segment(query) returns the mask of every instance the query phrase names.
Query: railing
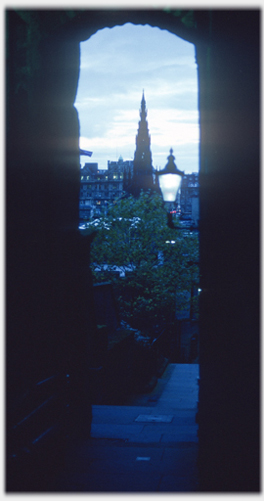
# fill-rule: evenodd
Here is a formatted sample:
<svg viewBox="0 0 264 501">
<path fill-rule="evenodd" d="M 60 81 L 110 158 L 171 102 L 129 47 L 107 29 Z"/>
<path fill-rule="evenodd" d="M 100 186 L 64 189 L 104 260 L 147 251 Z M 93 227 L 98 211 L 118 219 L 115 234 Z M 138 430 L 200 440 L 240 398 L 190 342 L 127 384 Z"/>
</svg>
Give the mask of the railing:
<svg viewBox="0 0 264 501">
<path fill-rule="evenodd" d="M 66 443 L 68 402 L 67 401 L 67 378 L 65 373 L 51 376 L 38 382 L 30 387 L 15 402 L 9 403 L 7 422 L 6 457 L 6 488 L 7 492 L 18 491 L 30 491 L 48 489 L 50 479 L 58 466 L 62 452 Z"/>
</svg>

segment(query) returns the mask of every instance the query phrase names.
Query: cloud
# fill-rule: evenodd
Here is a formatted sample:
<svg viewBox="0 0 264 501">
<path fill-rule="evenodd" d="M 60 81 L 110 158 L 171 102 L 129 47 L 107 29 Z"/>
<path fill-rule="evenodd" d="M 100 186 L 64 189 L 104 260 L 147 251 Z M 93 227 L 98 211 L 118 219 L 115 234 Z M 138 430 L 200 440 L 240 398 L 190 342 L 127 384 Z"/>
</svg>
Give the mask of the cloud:
<svg viewBox="0 0 264 501">
<path fill-rule="evenodd" d="M 148 113 L 148 120 L 153 162 L 159 161 L 166 162 L 170 147 L 175 148 L 175 156 L 179 150 L 184 163 L 182 170 L 198 171 L 199 118 L 197 108 L 197 72 L 193 45 L 166 31 L 148 26 L 127 25 L 100 30 L 87 41 L 81 44 L 81 71 L 75 106 L 78 110 L 81 137 L 80 146 L 94 151 L 92 161 L 97 161 L 100 168 L 106 168 L 107 160 L 116 160 L 121 154 L 124 159 L 130 159 L 134 157 L 136 135 L 140 118 L 139 112 L 143 88 L 144 89 Z"/>
</svg>

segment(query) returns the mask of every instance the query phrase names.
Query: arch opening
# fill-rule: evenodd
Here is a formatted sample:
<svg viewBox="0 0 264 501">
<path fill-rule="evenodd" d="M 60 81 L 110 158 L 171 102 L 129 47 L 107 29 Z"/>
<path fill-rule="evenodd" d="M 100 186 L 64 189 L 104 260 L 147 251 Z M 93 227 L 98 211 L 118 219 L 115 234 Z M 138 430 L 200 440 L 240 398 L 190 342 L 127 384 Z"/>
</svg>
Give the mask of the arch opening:
<svg viewBox="0 0 264 501">
<path fill-rule="evenodd" d="M 92 151 L 92 158 L 81 157 L 81 182 L 82 196 L 80 200 L 80 219 L 82 224 L 94 218 L 105 216 L 106 212 L 104 203 L 109 203 L 105 179 L 88 179 L 84 166 L 94 165 L 100 175 L 108 177 L 108 164 L 118 163 L 120 159 L 133 162 L 134 152 L 136 148 L 135 141 L 139 117 L 139 108 L 142 89 L 146 98 L 153 165 L 155 169 L 161 168 L 165 165 L 169 150 L 173 146 L 179 168 L 187 173 L 185 181 L 185 202 L 182 223 L 187 225 L 192 216 L 192 205 L 186 192 L 195 193 L 197 201 L 197 187 L 199 163 L 199 128 L 197 71 L 194 45 L 178 37 L 167 30 L 149 25 L 145 26 L 126 23 L 124 25 L 100 29 L 80 44 L 81 48 L 80 74 L 74 107 L 78 110 L 80 125 L 80 149 Z M 179 315 L 178 327 L 177 356 L 174 361 L 186 363 L 197 359 L 197 350 L 192 358 L 192 338 L 197 335 L 198 327 L 193 325 L 194 321 L 192 306 L 183 315 Z M 195 300 L 198 293 L 198 283 L 191 283 L 187 294 L 189 303 Z M 195 182 L 190 178 L 188 188 L 186 179 L 192 174 L 197 174 Z M 124 275 L 123 266 L 118 266 L 118 270 Z M 186 323 L 180 324 L 182 319 L 191 321 Z M 198 272 L 191 270 L 192 277 Z"/>
<path fill-rule="evenodd" d="M 124 25 L 100 29 L 87 40 L 80 43 L 81 56 L 79 81 L 74 105 L 78 111 L 80 126 L 80 148 L 93 150 L 93 161 L 98 163 L 99 169 L 105 169 L 109 160 L 116 160 L 120 157 L 133 160 L 135 145 L 135 138 L 138 121 L 141 96 L 144 89 L 147 107 L 154 168 L 165 166 L 171 146 L 182 168 L 186 173 L 199 172 L 199 123 L 198 100 L 198 78 L 195 57 L 195 46 L 167 30 L 149 25 L 145 26 L 126 23 Z M 85 158 L 81 158 L 81 164 L 85 164 Z"/>
</svg>

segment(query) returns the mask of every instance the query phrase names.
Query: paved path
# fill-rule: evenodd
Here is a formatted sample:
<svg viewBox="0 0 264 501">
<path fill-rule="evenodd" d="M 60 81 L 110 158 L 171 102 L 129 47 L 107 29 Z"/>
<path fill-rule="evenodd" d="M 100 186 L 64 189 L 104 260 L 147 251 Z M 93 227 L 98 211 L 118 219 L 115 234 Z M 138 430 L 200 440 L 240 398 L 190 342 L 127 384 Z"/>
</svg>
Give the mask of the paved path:
<svg viewBox="0 0 264 501">
<path fill-rule="evenodd" d="M 130 397 L 129 405 L 119 406 L 94 405 L 91 438 L 71 451 L 67 459 L 64 472 L 60 480 L 60 490 L 66 492 L 99 492 L 103 493 L 120 492 L 193 492 L 198 490 L 196 463 L 198 449 L 197 426 L 195 416 L 197 411 L 199 366 L 195 364 L 169 364 L 154 390 L 150 394 Z"/>
</svg>

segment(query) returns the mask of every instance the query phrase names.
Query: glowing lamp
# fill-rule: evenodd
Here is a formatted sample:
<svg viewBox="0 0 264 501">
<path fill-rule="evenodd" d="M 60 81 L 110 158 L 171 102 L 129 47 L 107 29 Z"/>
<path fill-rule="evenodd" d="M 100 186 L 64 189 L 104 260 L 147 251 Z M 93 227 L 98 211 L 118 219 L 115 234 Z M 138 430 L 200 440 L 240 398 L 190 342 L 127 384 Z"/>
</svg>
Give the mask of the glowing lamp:
<svg viewBox="0 0 264 501">
<path fill-rule="evenodd" d="M 180 171 L 177 167 L 174 161 L 175 157 L 172 155 L 173 151 L 171 147 L 170 151 L 170 155 L 168 157 L 168 161 L 164 169 L 157 171 L 158 181 L 159 179 L 159 184 L 162 194 L 164 202 L 175 202 L 177 194 L 180 187 L 182 178 L 185 172 Z"/>
</svg>

